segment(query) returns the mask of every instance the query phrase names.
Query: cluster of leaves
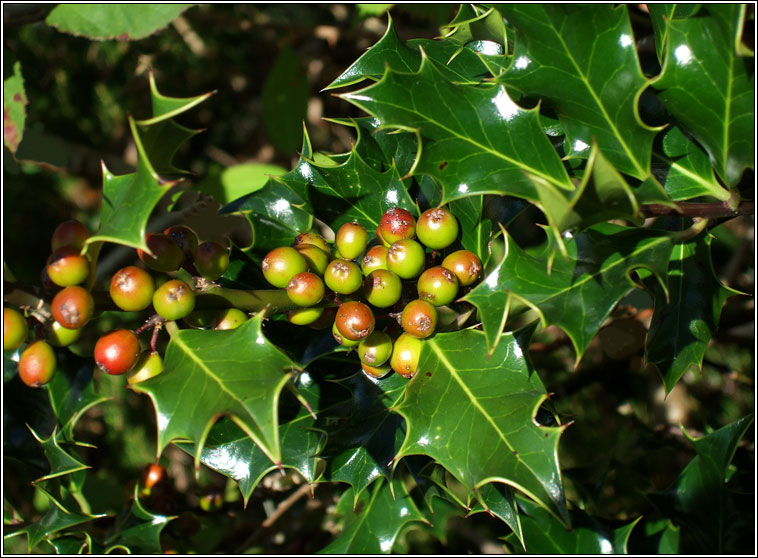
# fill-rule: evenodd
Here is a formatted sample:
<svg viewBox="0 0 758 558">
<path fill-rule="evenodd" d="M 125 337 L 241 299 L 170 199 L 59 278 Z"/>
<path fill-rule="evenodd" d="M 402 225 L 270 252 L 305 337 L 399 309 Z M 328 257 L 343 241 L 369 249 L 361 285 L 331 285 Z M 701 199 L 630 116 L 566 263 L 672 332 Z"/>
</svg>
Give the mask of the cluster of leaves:
<svg viewBox="0 0 758 558">
<path fill-rule="evenodd" d="M 577 367 L 600 332 L 635 293 L 646 293 L 654 308 L 642 355 L 657 369 L 666 393 L 670 393 L 690 369 L 700 369 L 726 299 L 740 293 L 721 284 L 711 265 L 709 224 L 687 202 L 707 205 L 723 217 L 739 214 L 743 195 L 750 194 L 754 147 L 753 54 L 742 42 L 746 5 L 649 6 L 655 49 L 644 67 L 627 5 L 532 5 L 462 6 L 438 39 L 400 40 L 390 17 L 385 35 L 328 86 L 368 115 L 332 120 L 351 129 L 357 138 L 349 153 L 315 153 L 306 130 L 296 167 L 226 205 L 220 213 L 244 218 L 252 232 L 249 243 L 234 246 L 231 265 L 213 295 L 252 313 L 268 301 L 259 265 L 263 254 L 314 228 L 327 235 L 352 220 L 374 230 L 385 210 L 398 205 L 414 213 L 446 203 L 461 224 L 461 246 L 477 254 L 486 267 L 485 279 L 449 311 L 449 330 L 424 343 L 417 374 L 410 382 L 396 375 L 379 380 L 362 375 L 357 358 L 335 344 L 328 331 L 296 329 L 278 314 L 260 312 L 236 331 L 174 330 L 166 350 L 164 373 L 134 388 L 149 397 L 156 412 L 158 456 L 172 444 L 192 456 L 196 468 L 207 467 L 235 481 L 246 505 L 269 472 L 292 470 L 313 487 L 338 487 L 336 510 L 342 527 L 323 553 L 384 553 L 407 549 L 409 528 L 444 539 L 447 520 L 486 513 L 502 522 L 506 546 L 515 553 L 624 553 L 632 546 L 654 552 L 740 552 L 753 521 L 734 521 L 744 496 L 730 489 L 736 448 L 752 423 L 751 414 L 690 439 L 695 455 L 665 486 L 646 486 L 650 517 L 629 510 L 613 515 L 595 511 L 594 499 L 572 478 L 569 491 L 558 450 L 569 422 L 554 405 L 529 352 L 534 337 L 553 325 L 569 338 Z M 104 537 L 93 537 L 87 527 L 103 520 L 84 495 L 88 466 L 77 456 L 76 421 L 105 398 L 94 390 L 92 365 L 72 354 L 46 390 L 54 414 L 48 439 L 34 432 L 51 471 L 34 482 L 50 503 L 45 515 L 12 531 L 9 537 L 26 534 L 30 549 L 47 540 L 57 551 L 160 551 L 162 530 L 176 518 L 148 510 L 137 496 Z M 151 78 L 153 117 L 129 122 L 139 159 L 135 173 L 116 177 L 104 168 L 101 223 L 89 246 L 95 259 L 103 242 L 142 248 L 149 216 L 174 184 L 173 155 L 194 133 L 173 120 L 209 96 L 175 99 L 160 94 Z M 13 152 L 22 133 L 24 96 L 19 66 L 6 85 L 6 146 Z M 5 355 L 6 396 L 12 388 L 14 361 Z M 529 238 L 518 228 L 538 221 L 540 234 Z M 6 520 L 16 524 L 11 505 L 6 505 Z"/>
</svg>

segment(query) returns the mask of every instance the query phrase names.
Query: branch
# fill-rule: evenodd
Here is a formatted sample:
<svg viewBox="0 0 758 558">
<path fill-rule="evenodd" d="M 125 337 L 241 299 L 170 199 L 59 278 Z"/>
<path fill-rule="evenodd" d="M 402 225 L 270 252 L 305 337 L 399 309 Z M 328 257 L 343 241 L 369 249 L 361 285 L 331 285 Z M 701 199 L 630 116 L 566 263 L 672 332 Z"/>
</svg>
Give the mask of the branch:
<svg viewBox="0 0 758 558">
<path fill-rule="evenodd" d="M 643 205 L 639 208 L 644 217 L 653 217 L 673 215 L 688 217 L 716 218 L 733 217 L 741 215 L 754 215 L 754 201 L 742 201 L 737 208 L 732 207 L 728 201 L 723 202 L 707 203 L 676 203 L 674 207 L 658 204 L 651 204 Z"/>
</svg>

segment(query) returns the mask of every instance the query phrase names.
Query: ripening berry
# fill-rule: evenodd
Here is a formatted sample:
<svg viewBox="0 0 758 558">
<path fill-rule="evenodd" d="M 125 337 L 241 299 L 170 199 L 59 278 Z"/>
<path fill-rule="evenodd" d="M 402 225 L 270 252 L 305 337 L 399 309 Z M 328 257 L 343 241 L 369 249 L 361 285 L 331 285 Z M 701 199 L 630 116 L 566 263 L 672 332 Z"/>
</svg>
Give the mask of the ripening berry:
<svg viewBox="0 0 758 558">
<path fill-rule="evenodd" d="M 380 378 L 384 376 L 392 370 L 389 364 L 385 364 L 378 366 L 373 366 L 369 365 L 364 362 L 361 362 L 361 366 L 363 373 L 374 378 Z"/>
<path fill-rule="evenodd" d="M 158 288 L 153 295 L 153 306 L 156 312 L 162 317 L 167 320 L 177 320 L 185 317 L 193 312 L 195 304 L 195 295 L 187 283 L 180 280 L 169 280 Z"/>
<path fill-rule="evenodd" d="M 3 334 L 4 340 L 4 351 L 16 350 L 26 341 L 28 332 L 28 326 L 26 320 L 22 314 L 13 308 L 4 308 Z"/>
<path fill-rule="evenodd" d="M 291 301 L 299 306 L 307 307 L 316 305 L 323 299 L 325 292 L 325 286 L 323 280 L 316 274 L 309 272 L 304 272 L 296 275 L 291 279 L 287 286 L 286 290 L 288 297 Z"/>
<path fill-rule="evenodd" d="M 51 250 L 54 251 L 62 247 L 70 247 L 78 250 L 82 249 L 89 235 L 87 228 L 80 222 L 76 220 L 68 220 L 59 224 L 56 228 L 51 237 Z"/>
<path fill-rule="evenodd" d="M 435 306 L 425 300 L 417 299 L 408 303 L 404 308 L 401 314 L 401 325 L 404 331 L 408 334 L 418 338 L 426 338 L 432 335 L 436 328 L 438 318 L 438 314 Z"/>
<path fill-rule="evenodd" d="M 342 257 L 348 260 L 353 260 L 359 257 L 365 249 L 368 242 L 368 234 L 365 228 L 360 223 L 354 222 L 342 224 L 336 235 L 336 247 Z"/>
<path fill-rule="evenodd" d="M 332 326 L 332 334 L 337 343 L 342 346 L 350 348 L 358 346 L 360 342 L 359 340 L 353 340 L 349 339 L 340 332 L 335 321 Z"/>
<path fill-rule="evenodd" d="M 248 320 L 248 315 L 237 308 L 228 308 L 218 313 L 213 323 L 213 330 L 231 330 L 236 329 Z"/>
<path fill-rule="evenodd" d="M 460 285 L 464 287 L 471 285 L 479 278 L 482 270 L 482 265 L 480 260 L 474 253 L 467 250 L 460 250 L 450 254 L 444 258 L 441 265 L 445 268 L 453 272 L 457 278 Z"/>
<path fill-rule="evenodd" d="M 391 271 L 383 269 L 372 271 L 364 281 L 363 291 L 367 301 L 372 305 L 379 308 L 387 308 L 399 301 L 402 293 L 402 283 L 399 277 Z"/>
<path fill-rule="evenodd" d="M 286 288 L 291 279 L 299 273 L 307 271 L 308 267 L 305 259 L 297 250 L 291 247 L 279 247 L 270 251 L 264 258 L 262 262 L 262 269 L 265 279 L 272 285 L 278 288 Z"/>
<path fill-rule="evenodd" d="M 310 325 L 317 321 L 323 314 L 325 309 L 316 307 L 312 308 L 300 308 L 287 311 L 286 316 L 289 322 L 298 325 Z"/>
<path fill-rule="evenodd" d="M 388 252 L 387 261 L 389 270 L 395 273 L 402 279 L 410 279 L 419 275 L 423 270 L 425 263 L 425 257 L 424 250 L 418 242 L 408 239 L 404 239 L 396 242 L 391 245 Z"/>
<path fill-rule="evenodd" d="M 155 283 L 152 277 L 147 271 L 135 266 L 127 266 L 116 272 L 111 279 L 109 287 L 110 295 L 113 301 L 121 310 L 134 312 L 144 310 L 151 304 L 153 295 L 155 290 Z"/>
<path fill-rule="evenodd" d="M 89 261 L 86 257 L 81 255 L 78 249 L 70 247 L 63 247 L 54 251 L 48 259 L 46 268 L 49 278 L 57 285 L 63 287 L 77 285 L 83 282 L 89 276 Z"/>
<path fill-rule="evenodd" d="M 448 210 L 444 208 L 427 209 L 419 218 L 416 227 L 416 233 L 420 242 L 430 248 L 438 250 L 446 248 L 456 240 L 459 230 L 458 222 L 454 215 Z"/>
<path fill-rule="evenodd" d="M 196 268 L 202 277 L 210 281 L 214 281 L 219 278 L 225 273 L 229 266 L 229 255 L 227 249 L 218 242 L 208 241 L 197 245 L 194 261 Z"/>
<path fill-rule="evenodd" d="M 366 305 L 357 301 L 349 301 L 342 304 L 338 309 L 335 319 L 335 323 L 338 330 L 343 336 L 350 340 L 359 341 L 368 336 L 373 332 L 375 325 L 375 318 L 370 308 Z"/>
<path fill-rule="evenodd" d="M 400 207 L 393 207 L 385 212 L 382 217 L 378 229 L 378 233 L 384 241 L 390 244 L 403 239 L 414 239 L 416 232 L 416 220 L 410 212 Z"/>
<path fill-rule="evenodd" d="M 48 343 L 42 340 L 38 340 L 30 344 L 22 351 L 18 364 L 18 374 L 22 381 L 29 387 L 39 387 L 48 383 L 52 378 L 56 370 L 57 363 L 54 351 Z"/>
<path fill-rule="evenodd" d="M 153 463 L 144 467 L 141 475 L 140 484 L 142 491 L 146 491 L 147 495 L 154 487 L 160 483 L 167 482 L 168 480 L 168 476 L 164 467 L 157 463 Z"/>
<path fill-rule="evenodd" d="M 393 345 L 392 339 L 387 333 L 379 331 L 374 331 L 368 336 L 360 341 L 358 348 L 358 356 L 362 362 L 371 366 L 380 366 L 387 362 L 391 356 Z"/>
<path fill-rule="evenodd" d="M 63 327 L 69 329 L 79 329 L 86 325 L 93 316 L 95 307 L 93 298 L 87 289 L 77 286 L 71 286 L 63 289 L 56 294 L 51 304 L 51 312 L 55 320 Z"/>
<path fill-rule="evenodd" d="M 324 273 L 324 281 L 327 287 L 333 291 L 340 294 L 351 294 L 357 291 L 361 286 L 363 279 L 360 269 L 356 263 L 342 259 L 334 259 L 327 267 Z"/>
<path fill-rule="evenodd" d="M 315 233 L 309 232 L 298 234 L 293 245 L 294 246 L 302 245 L 304 244 L 317 246 L 327 254 L 329 254 L 330 250 L 328 245 L 325 239 L 321 236 Z"/>
<path fill-rule="evenodd" d="M 388 247 L 383 245 L 375 245 L 368 249 L 361 260 L 361 268 L 364 276 L 368 276 L 373 271 L 380 269 L 388 269 L 387 264 Z"/>
<path fill-rule="evenodd" d="M 147 350 L 142 352 L 135 366 L 129 373 L 127 377 L 127 381 L 129 385 L 139 383 L 158 375 L 163 372 L 163 363 L 162 358 L 159 353 Z"/>
<path fill-rule="evenodd" d="M 299 244 L 294 247 L 304 258 L 308 266 L 308 270 L 322 277 L 329 262 L 329 255 L 323 250 L 317 246 L 312 244 Z"/>
<path fill-rule="evenodd" d="M 110 332 L 99 338 L 94 349 L 94 355 L 95 361 L 98 367 L 109 375 L 120 375 L 125 373 L 132 369 L 138 361 L 140 353 L 140 345 L 137 336 L 131 331 L 124 329 L 119 329 Z"/>
<path fill-rule="evenodd" d="M 191 261 L 195 256 L 198 248 L 199 242 L 197 235 L 191 228 L 183 225 L 175 225 L 164 230 L 164 234 L 168 236 L 174 240 L 182 251 L 186 261 Z"/>
<path fill-rule="evenodd" d="M 411 378 L 416 374 L 422 346 L 422 340 L 406 333 L 399 336 L 395 341 L 392 354 L 390 361 L 390 365 L 395 372 L 407 378 Z"/>
<path fill-rule="evenodd" d="M 159 233 L 150 233 L 146 235 L 145 241 L 151 254 L 137 248 L 138 258 L 149 268 L 155 271 L 166 272 L 170 272 L 178 270 L 184 261 L 184 253 L 175 240 L 167 235 Z"/>
<path fill-rule="evenodd" d="M 435 266 L 425 270 L 418 279 L 417 284 L 417 291 L 420 298 L 429 302 L 436 306 L 441 306 L 446 305 L 454 301 L 458 292 L 458 280 L 453 272 L 441 266 Z"/>
<path fill-rule="evenodd" d="M 81 337 L 82 329 L 69 329 L 64 327 L 59 323 L 57 321 L 53 320 L 50 326 L 48 326 L 46 333 L 46 339 L 53 347 L 66 347 L 77 341 Z"/>
</svg>

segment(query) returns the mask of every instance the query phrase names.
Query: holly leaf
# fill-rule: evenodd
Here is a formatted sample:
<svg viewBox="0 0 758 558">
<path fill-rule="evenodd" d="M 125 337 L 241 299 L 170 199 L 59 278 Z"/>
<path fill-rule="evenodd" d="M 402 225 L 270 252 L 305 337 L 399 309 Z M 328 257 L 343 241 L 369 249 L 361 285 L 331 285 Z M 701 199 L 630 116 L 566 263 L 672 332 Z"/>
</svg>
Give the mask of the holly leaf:
<svg viewBox="0 0 758 558">
<path fill-rule="evenodd" d="M 389 554 L 403 529 L 408 523 L 426 521 L 409 494 L 405 484 L 399 481 L 390 486 L 390 482 L 382 479 L 375 482 L 372 490 L 363 492 L 355 498 L 352 487 L 343 493 L 337 505 L 337 512 L 344 517 L 343 530 L 337 539 L 319 552 L 321 554 Z"/>
<path fill-rule="evenodd" d="M 691 368 L 702 369 L 702 362 L 707 347 L 718 325 L 722 308 L 727 298 L 740 293 L 721 284 L 714 272 L 710 256 L 711 235 L 701 235 L 690 241 L 676 244 L 671 253 L 668 274 L 668 298 L 658 284 L 649 284 L 655 294 L 655 307 L 645 347 L 646 360 L 655 364 L 662 378 L 667 394 L 671 391 L 682 376 Z"/>
<path fill-rule="evenodd" d="M 517 507 L 515 491 L 511 486 L 499 483 L 491 483 L 483 486 L 475 492 L 477 500 L 476 504 L 471 508 L 469 515 L 473 515 L 477 513 L 486 512 L 500 519 L 510 527 L 514 535 L 520 542 L 523 548 L 524 544 L 521 522 Z M 551 521 L 556 522 L 548 513 L 541 510 Z"/>
<path fill-rule="evenodd" d="M 15 62 L 13 66 L 13 74 L 4 80 L 3 93 L 3 113 L 4 135 L 3 133 L 4 144 L 12 154 L 15 154 L 24 134 L 25 121 L 26 117 L 26 107 L 28 100 L 25 91 L 20 62 Z"/>
<path fill-rule="evenodd" d="M 492 230 L 492 220 L 482 216 L 484 201 L 484 196 L 471 196 L 450 202 L 449 210 L 454 214 L 460 225 L 460 241 L 464 249 L 471 251 L 478 256 L 484 266 L 490 257 L 489 246 Z"/>
<path fill-rule="evenodd" d="M 132 551 L 149 554 L 158 554 L 163 552 L 160 541 L 161 533 L 168 523 L 177 517 L 153 513 L 144 507 L 139 498 L 139 487 L 135 486 L 131 509 L 117 518 L 112 535 L 107 539 L 105 544 L 111 548 L 120 547 Z"/>
<path fill-rule="evenodd" d="M 664 48 L 668 38 L 668 29 L 667 22 L 676 19 L 686 19 L 694 16 L 701 8 L 701 4 L 693 4 L 679 3 L 665 4 L 651 3 L 648 8 L 655 37 L 655 46 L 659 62 L 663 63 L 664 52 Z"/>
<path fill-rule="evenodd" d="M 510 4 L 497 7 L 516 31 L 513 62 L 501 81 L 523 95 L 546 100 L 555 109 L 566 135 L 566 143 L 570 148 L 567 157 L 587 157 L 594 139 L 614 167 L 619 171 L 641 179 L 648 177 L 652 145 L 656 130 L 644 124 L 639 116 L 637 106 L 640 95 L 649 83 L 641 70 L 635 47 L 635 41 L 626 6 L 620 7 L 559 4 Z M 569 29 L 581 29 L 582 33 L 569 33 Z"/>
<path fill-rule="evenodd" d="M 170 5 L 158 4 L 135 5 L 129 4 L 60 4 L 53 9 L 46 18 L 46 23 L 54 27 L 59 31 L 96 40 L 117 39 L 121 41 L 141 39 L 165 27 L 193 4 L 174 4 Z"/>
<path fill-rule="evenodd" d="M 526 356 L 533 327 L 515 334 L 504 334 L 494 353 L 488 359 L 486 338 L 481 331 L 465 330 L 452 333 L 439 333 L 423 342 L 417 373 L 407 386 L 404 400 L 394 409 L 406 419 L 408 432 L 396 459 L 415 454 L 427 455 L 437 461 L 469 491 L 492 482 L 506 483 L 523 492 L 563 521 L 568 521 L 557 455 L 557 444 L 564 427 L 538 426 L 534 420 L 538 409 L 548 396 L 543 385 Z"/>
<path fill-rule="evenodd" d="M 704 147 L 719 178 L 730 188 L 737 184 L 746 168 L 754 168 L 755 137 L 754 128 L 754 70 L 751 59 L 739 57 L 735 51 L 732 39 L 734 29 L 727 28 L 722 20 L 704 16 L 693 18 L 668 20 L 662 73 L 652 84 L 659 91 L 658 96 L 668 111 L 687 132 Z"/>
<path fill-rule="evenodd" d="M 630 272 L 638 268 L 649 269 L 661 282 L 663 293 L 667 292 L 665 285 L 666 272 L 671 251 L 671 242 L 668 235 L 658 232 L 607 224 L 598 224 L 566 242 L 567 258 L 556 258 L 549 272 L 547 264 L 553 254 L 551 246 L 538 255 L 529 255 L 517 245 L 508 234 L 504 234 L 506 245 L 503 259 L 484 280 L 464 297 L 479 309 L 490 352 L 497 344 L 506 322 L 509 308 L 513 303 L 523 303 L 535 309 L 544 325 L 556 324 L 568 334 L 580 359 L 592 339 L 615 306 L 636 284 L 629 277 Z"/>
<path fill-rule="evenodd" d="M 173 333 L 165 355 L 163 373 L 151 379 L 133 386 L 136 391 L 146 393 L 152 400 L 156 411 L 158 427 L 158 455 L 174 439 L 184 439 L 194 441 L 196 445 L 195 463 L 198 467 L 209 430 L 219 417 L 227 416 L 248 435 L 272 462 L 279 466 L 282 460 L 277 413 L 280 393 L 297 365 L 267 340 L 261 328 L 264 313 L 259 313 L 237 329 L 228 331 L 180 330 Z"/>
<path fill-rule="evenodd" d="M 63 438 L 60 430 L 56 427 L 48 438 L 43 438 L 29 426 L 29 429 L 34 437 L 39 442 L 50 465 L 50 471 L 42 477 L 33 482 L 36 483 L 87 469 L 90 467 L 63 449 L 60 444 Z"/>
</svg>

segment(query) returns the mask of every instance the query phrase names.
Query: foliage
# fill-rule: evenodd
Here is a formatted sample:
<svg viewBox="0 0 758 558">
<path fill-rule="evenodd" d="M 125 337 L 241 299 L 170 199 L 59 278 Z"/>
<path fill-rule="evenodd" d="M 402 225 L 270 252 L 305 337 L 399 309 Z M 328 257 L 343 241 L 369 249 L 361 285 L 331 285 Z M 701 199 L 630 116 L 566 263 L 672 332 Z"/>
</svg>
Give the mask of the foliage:
<svg viewBox="0 0 758 558">
<path fill-rule="evenodd" d="M 46 323 L 51 293 L 38 284 L 54 219 L 79 218 L 94 231 L 83 250 L 93 263 L 89 281 L 99 312 L 71 347 L 57 349 L 58 369 L 51 383 L 36 390 L 23 385 L 16 372 L 20 349 L 4 353 L 5 552 L 434 553 L 500 551 L 535 553 L 748 553 L 753 536 L 753 313 L 752 208 L 754 192 L 754 55 L 746 40 L 754 15 L 747 5 L 623 5 L 517 4 L 440 8 L 424 23 L 413 5 L 340 6 L 249 6 L 58 5 L 31 25 L 22 11 L 8 41 L 4 81 L 4 304 L 24 309 L 31 323 Z M 294 326 L 283 315 L 292 305 L 282 291 L 271 290 L 260 272 L 265 253 L 313 230 L 331 241 L 341 225 L 355 220 L 373 234 L 385 210 L 400 206 L 414 214 L 446 204 L 461 224 L 458 242 L 430 258 L 465 247 L 485 264 L 481 280 L 440 311 L 440 330 L 424 342 L 415 377 L 364 375 L 355 353 L 337 344 L 329 329 Z M 145 234 L 178 222 L 192 226 L 202 238 L 230 244 L 230 267 L 214 285 L 197 285 L 197 318 L 168 322 L 150 343 L 165 359 L 162 374 L 133 385 L 95 369 L 91 350 L 100 334 L 118 327 L 138 329 L 152 312 L 117 312 L 106 295 L 111 274 L 146 248 Z M 252 316 L 234 331 L 216 331 L 202 322 L 202 313 L 232 306 Z M 172 479 L 151 488 L 137 478 L 142 467 L 157 460 Z M 329 47 L 329 31 L 353 43 L 345 60 Z M 358 39 L 386 20 L 372 47 L 361 54 Z M 246 67 L 247 40 L 261 40 L 256 68 Z M 72 62 L 66 68 L 54 50 L 43 58 L 44 47 L 59 41 Z M 97 185 L 96 206 L 86 201 L 87 184 Z M 320 105 L 330 119 L 312 121 L 310 112 Z M 208 67 L 213 84 L 200 77 L 196 66 Z M 193 274 L 181 269 L 171 275 L 190 282 Z M 30 235 L 16 234 L 21 217 Z M 38 85 L 56 79 L 52 93 Z M 84 77 L 107 68 L 107 77 Z"/>
</svg>

